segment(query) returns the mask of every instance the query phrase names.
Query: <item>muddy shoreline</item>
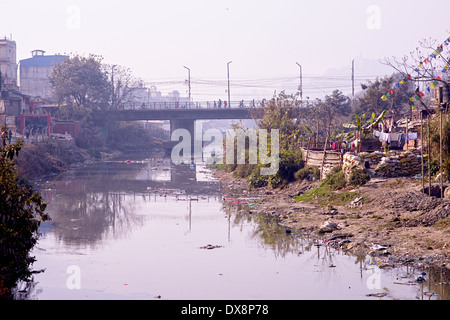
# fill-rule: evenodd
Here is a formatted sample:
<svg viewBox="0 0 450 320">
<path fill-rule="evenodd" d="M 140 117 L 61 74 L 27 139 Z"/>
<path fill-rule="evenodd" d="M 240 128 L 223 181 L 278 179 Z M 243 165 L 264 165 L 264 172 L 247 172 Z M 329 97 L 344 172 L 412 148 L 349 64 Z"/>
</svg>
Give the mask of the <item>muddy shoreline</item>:
<svg viewBox="0 0 450 320">
<path fill-rule="evenodd" d="M 225 197 L 239 196 L 256 198 L 255 204 L 247 210 L 276 216 L 279 224 L 291 232 L 302 234 L 315 239 L 322 244 L 327 245 L 355 256 L 368 255 L 379 257 L 384 261 L 382 267 L 388 268 L 397 265 L 410 265 L 416 267 L 435 266 L 450 270 L 450 199 L 442 199 L 426 195 L 421 192 L 421 183 L 413 178 L 373 178 L 365 185 L 357 188 L 335 191 L 337 195 L 344 192 L 355 194 L 348 203 L 339 205 L 324 205 L 319 196 L 315 199 L 304 201 L 297 201 L 292 197 L 300 195 L 315 187 L 319 186 L 319 182 L 295 182 L 282 189 L 274 189 L 270 187 L 250 189 L 246 180 L 235 178 L 231 172 L 214 171 L 213 175 L 221 182 Z"/>
</svg>

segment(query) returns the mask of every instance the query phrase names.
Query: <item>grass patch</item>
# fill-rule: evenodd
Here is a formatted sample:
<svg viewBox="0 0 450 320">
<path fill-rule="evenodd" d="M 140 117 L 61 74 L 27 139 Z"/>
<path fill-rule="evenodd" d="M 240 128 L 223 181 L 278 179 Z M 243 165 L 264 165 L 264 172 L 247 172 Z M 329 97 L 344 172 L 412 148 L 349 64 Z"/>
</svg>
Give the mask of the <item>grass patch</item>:
<svg viewBox="0 0 450 320">
<path fill-rule="evenodd" d="M 339 168 L 335 168 L 329 176 L 323 181 L 319 187 L 312 189 L 306 193 L 302 195 L 293 197 L 295 201 L 317 201 L 318 204 L 322 206 L 340 206 L 345 205 L 352 201 L 359 196 L 359 192 L 351 192 L 343 190 L 346 186 L 346 180 L 343 171 Z"/>
<path fill-rule="evenodd" d="M 316 188 L 312 189 L 306 193 L 299 196 L 295 196 L 293 200 L 300 201 L 316 201 L 321 206 L 342 206 L 347 204 L 352 201 L 360 195 L 356 192 L 342 191 L 337 191 L 333 190 L 330 186 L 326 184 L 322 184 L 321 186 Z"/>
<path fill-rule="evenodd" d="M 442 219 L 435 223 L 434 226 L 435 228 L 440 229 L 450 229 L 450 217 L 449 217 Z M 450 230 L 447 231 L 450 232 Z"/>
</svg>

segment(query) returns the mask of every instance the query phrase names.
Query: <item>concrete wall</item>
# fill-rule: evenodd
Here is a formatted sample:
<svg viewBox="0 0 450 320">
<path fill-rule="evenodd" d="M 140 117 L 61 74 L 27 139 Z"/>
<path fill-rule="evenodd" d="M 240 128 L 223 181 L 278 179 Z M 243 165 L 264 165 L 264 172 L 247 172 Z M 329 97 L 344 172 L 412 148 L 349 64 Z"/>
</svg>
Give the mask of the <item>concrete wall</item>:
<svg viewBox="0 0 450 320">
<path fill-rule="evenodd" d="M 54 66 L 20 66 L 20 88 L 22 93 L 35 97 L 40 96 L 38 97 L 46 98 L 50 97 L 52 92 L 52 88 L 50 82 L 49 77 Z"/>
</svg>

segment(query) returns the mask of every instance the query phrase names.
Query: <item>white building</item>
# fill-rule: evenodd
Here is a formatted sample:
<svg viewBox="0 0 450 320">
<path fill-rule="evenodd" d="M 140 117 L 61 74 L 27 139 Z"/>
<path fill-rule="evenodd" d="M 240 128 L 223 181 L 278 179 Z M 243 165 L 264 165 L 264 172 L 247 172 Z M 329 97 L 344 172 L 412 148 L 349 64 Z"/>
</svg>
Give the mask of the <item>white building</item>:
<svg viewBox="0 0 450 320">
<path fill-rule="evenodd" d="M 52 89 L 49 78 L 53 68 L 57 63 L 61 63 L 67 56 L 59 55 L 44 55 L 46 51 L 40 50 L 34 50 L 32 53 L 32 57 L 28 59 L 20 60 L 19 64 L 20 78 L 20 91 L 25 94 L 29 95 L 32 97 L 40 97 L 46 99 L 50 99 L 52 95 Z"/>
<path fill-rule="evenodd" d="M 0 71 L 2 76 L 2 80 L 3 90 L 9 89 L 12 90 L 18 90 L 17 74 L 16 53 L 16 42 L 11 39 L 4 38 L 0 38 Z"/>
</svg>

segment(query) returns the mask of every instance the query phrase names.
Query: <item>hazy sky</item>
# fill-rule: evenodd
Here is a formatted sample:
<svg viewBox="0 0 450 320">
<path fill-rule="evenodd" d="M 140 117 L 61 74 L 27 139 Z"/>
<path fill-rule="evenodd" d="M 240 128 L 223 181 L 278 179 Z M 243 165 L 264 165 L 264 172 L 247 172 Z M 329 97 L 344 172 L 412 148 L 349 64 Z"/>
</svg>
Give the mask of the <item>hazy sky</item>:
<svg viewBox="0 0 450 320">
<path fill-rule="evenodd" d="M 163 93 L 176 89 L 186 96 L 187 86 L 182 83 L 187 77 L 185 66 L 191 68 L 192 96 L 194 100 L 226 98 L 227 64 L 230 60 L 231 100 L 256 98 L 284 87 L 288 93 L 295 92 L 299 81 L 299 68 L 295 62 L 302 64 L 304 95 L 312 98 L 331 93 L 335 87 L 349 94 L 351 87 L 351 60 L 355 59 L 355 74 L 358 83 L 386 73 L 386 67 L 374 68 L 372 63 L 387 57 L 402 57 L 416 48 L 421 39 L 430 37 L 442 43 L 449 35 L 448 14 L 450 4 L 449 0 L 435 0 L 430 2 L 405 0 L 348 0 L 344 1 L 318 0 L 313 1 L 293 0 L 126 0 L 42 0 L 38 1 L 0 0 L 0 37 L 12 35 L 17 44 L 17 60 L 29 58 L 33 49 L 43 49 L 47 54 L 64 53 L 97 54 L 105 57 L 105 62 L 118 64 L 131 68 L 136 76 L 156 85 Z M 327 80 L 324 75 L 329 73 L 334 68 L 333 79 Z"/>
</svg>

